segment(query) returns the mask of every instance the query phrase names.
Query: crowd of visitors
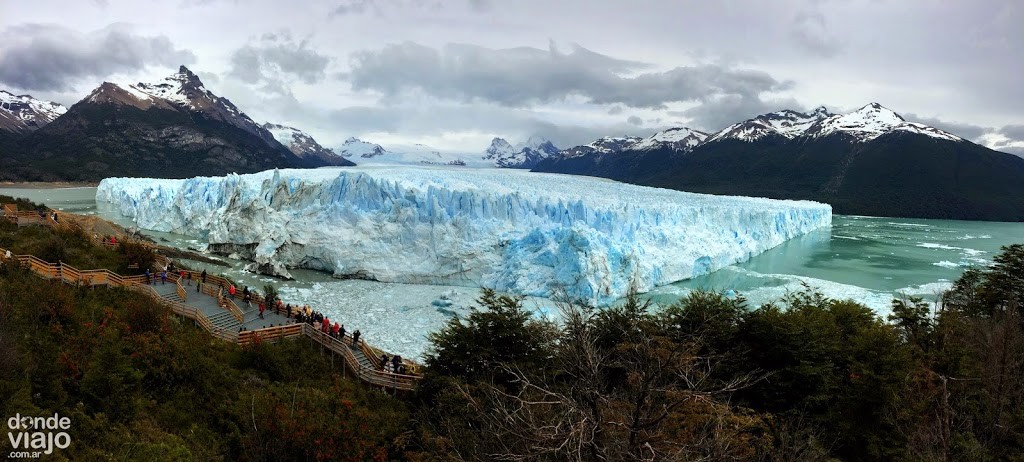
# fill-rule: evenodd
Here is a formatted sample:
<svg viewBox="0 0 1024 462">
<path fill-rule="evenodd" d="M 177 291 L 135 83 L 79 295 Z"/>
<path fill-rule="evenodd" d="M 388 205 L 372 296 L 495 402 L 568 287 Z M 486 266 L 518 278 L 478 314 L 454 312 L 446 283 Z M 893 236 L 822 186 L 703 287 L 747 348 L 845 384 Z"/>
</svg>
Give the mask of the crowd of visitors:
<svg viewBox="0 0 1024 462">
<path fill-rule="evenodd" d="M 314 309 L 309 304 L 299 305 L 286 304 L 279 299 L 272 300 L 269 305 L 246 285 L 239 291 L 234 284 L 226 283 L 222 281 L 221 286 L 225 294 L 233 299 L 241 299 L 246 305 L 247 311 L 251 311 L 253 302 L 256 301 L 259 315 L 259 319 L 265 319 L 265 311 L 270 309 L 295 323 L 305 323 L 310 325 L 322 334 L 354 346 L 358 346 L 361 339 L 361 333 L 358 329 L 349 334 L 343 324 Z M 202 285 L 206 283 L 208 275 L 205 269 L 195 277 L 193 272 L 177 268 L 173 263 L 169 263 L 167 267 L 157 267 L 159 272 L 153 273 L 147 268 L 145 272 L 149 282 L 150 277 L 155 285 L 158 277 L 166 284 L 167 274 L 178 274 L 180 283 L 191 286 L 194 277 L 196 280 L 197 292 L 201 291 Z M 381 361 L 383 371 L 405 374 L 407 370 L 400 355 L 389 356 L 384 354 Z M 245 330 L 244 325 L 240 330 Z"/>
</svg>

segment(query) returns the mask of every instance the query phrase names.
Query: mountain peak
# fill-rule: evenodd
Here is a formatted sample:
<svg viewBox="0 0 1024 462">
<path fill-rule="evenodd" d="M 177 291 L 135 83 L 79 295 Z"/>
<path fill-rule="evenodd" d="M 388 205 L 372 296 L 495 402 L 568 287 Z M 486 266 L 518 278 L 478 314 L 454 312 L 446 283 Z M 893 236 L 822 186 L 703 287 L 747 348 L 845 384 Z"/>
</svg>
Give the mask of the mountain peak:
<svg viewBox="0 0 1024 462">
<path fill-rule="evenodd" d="M 689 151 L 704 141 L 709 134 L 686 127 L 673 127 L 657 133 L 630 147 L 630 149 L 639 150 L 660 149 L 658 148 L 666 147 L 676 151 Z"/>
<path fill-rule="evenodd" d="M 23 132 L 32 131 L 48 124 L 61 115 L 67 112 L 67 108 L 57 103 L 35 99 L 29 95 L 16 95 L 0 89 L 0 130 L 15 132 Z"/>
<path fill-rule="evenodd" d="M 342 166 L 353 165 L 351 162 L 319 144 L 313 137 L 296 128 L 280 124 L 268 123 L 261 126 L 273 135 L 275 139 L 286 147 L 299 158 L 327 165 Z"/>
<path fill-rule="evenodd" d="M 804 113 L 788 109 L 760 115 L 748 120 L 734 124 L 722 130 L 710 137 L 707 141 L 717 141 L 725 139 L 736 139 L 748 142 L 754 141 L 769 136 L 779 136 L 791 139 L 801 135 L 810 127 L 821 120 L 833 116 L 822 106 L 809 113 Z"/>
<path fill-rule="evenodd" d="M 368 159 L 384 155 L 390 153 L 384 148 L 377 144 L 365 141 L 355 137 L 350 136 L 341 147 L 335 150 L 336 154 L 347 158 L 355 156 Z"/>
<path fill-rule="evenodd" d="M 483 159 L 493 161 L 495 166 L 509 168 L 531 168 L 544 159 L 558 153 L 558 149 L 547 139 L 538 135 L 533 135 L 526 142 L 513 146 L 507 140 L 497 137 L 493 138 L 490 145 L 485 152 Z"/>
<path fill-rule="evenodd" d="M 884 134 L 894 131 L 908 132 L 925 135 L 930 137 L 952 141 L 962 141 L 962 138 L 939 129 L 921 124 L 907 122 L 902 116 L 876 102 L 872 102 L 855 111 L 846 114 L 832 116 L 820 121 L 806 131 L 806 135 L 816 137 L 826 136 L 837 133 L 843 133 L 862 142 L 870 141 Z"/>
</svg>

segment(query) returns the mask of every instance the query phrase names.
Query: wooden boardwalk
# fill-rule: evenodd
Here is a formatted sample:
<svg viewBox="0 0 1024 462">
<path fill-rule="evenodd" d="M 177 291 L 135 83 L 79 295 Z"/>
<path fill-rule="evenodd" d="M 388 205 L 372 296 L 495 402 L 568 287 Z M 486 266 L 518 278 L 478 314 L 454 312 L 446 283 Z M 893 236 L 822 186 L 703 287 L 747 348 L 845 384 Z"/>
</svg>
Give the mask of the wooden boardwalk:
<svg viewBox="0 0 1024 462">
<path fill-rule="evenodd" d="M 417 374 L 398 374 L 384 371 L 380 359 L 382 353 L 363 342 L 353 346 L 351 336 L 338 339 L 323 333 L 306 323 L 295 323 L 284 314 L 268 308 L 260 319 L 257 305 L 264 300 L 258 296 L 254 297 L 251 310 L 244 303 L 240 306 L 222 289 L 230 284 L 226 279 L 213 275 L 207 275 L 206 282 L 198 292 L 196 285 L 201 273 L 186 271 L 192 277 L 181 279 L 179 274 L 168 274 L 167 282 L 151 284 L 145 276 L 122 276 L 108 270 L 80 270 L 64 264 L 47 262 L 31 255 L 12 255 L 7 259 L 8 250 L 0 248 L 0 262 L 14 261 L 41 277 L 79 286 L 106 286 L 123 287 L 146 295 L 172 310 L 175 314 L 188 318 L 217 338 L 244 346 L 259 342 L 274 342 L 292 338 L 307 337 L 332 353 L 341 357 L 346 367 L 359 379 L 369 384 L 392 390 L 412 390 L 421 377 Z M 67 226 L 48 219 L 29 215 L 5 205 L 0 211 L 3 217 L 22 224 L 26 222 L 57 227 Z M 157 253 L 157 265 L 166 267 L 169 261 Z M 415 371 L 415 364 L 405 362 L 408 369 Z"/>
</svg>

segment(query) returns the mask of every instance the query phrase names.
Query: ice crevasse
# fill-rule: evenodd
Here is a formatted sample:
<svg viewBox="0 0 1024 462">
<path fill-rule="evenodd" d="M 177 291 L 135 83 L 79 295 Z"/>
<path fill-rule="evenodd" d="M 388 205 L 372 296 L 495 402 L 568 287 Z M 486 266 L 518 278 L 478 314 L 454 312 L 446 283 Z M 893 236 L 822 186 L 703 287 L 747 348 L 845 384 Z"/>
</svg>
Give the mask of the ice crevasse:
<svg viewBox="0 0 1024 462">
<path fill-rule="evenodd" d="M 267 171 L 253 174 L 183 179 L 107 178 L 97 188 L 97 201 L 106 202 L 143 228 L 204 238 L 214 250 L 238 253 L 264 270 L 287 276 L 287 268 L 300 267 L 328 271 L 338 277 L 354 277 L 391 282 L 489 287 L 500 291 L 546 297 L 560 294 L 602 305 L 624 296 L 632 285 L 640 291 L 700 275 L 747 259 L 792 238 L 831 224 L 831 206 L 813 202 L 696 194 L 624 184 L 597 178 L 487 169 L 388 166 Z"/>
</svg>

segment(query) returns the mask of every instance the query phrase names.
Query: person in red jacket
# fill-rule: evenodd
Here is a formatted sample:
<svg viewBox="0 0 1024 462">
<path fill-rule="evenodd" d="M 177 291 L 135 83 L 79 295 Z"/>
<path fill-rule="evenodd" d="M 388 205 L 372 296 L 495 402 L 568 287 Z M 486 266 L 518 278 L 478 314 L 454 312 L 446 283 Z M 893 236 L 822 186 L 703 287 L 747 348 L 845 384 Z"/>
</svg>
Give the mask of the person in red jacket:
<svg viewBox="0 0 1024 462">
<path fill-rule="evenodd" d="M 329 319 L 325 316 L 322 323 L 321 331 L 322 329 L 322 333 L 327 334 L 330 330 L 331 327 Z"/>
<path fill-rule="evenodd" d="M 260 319 L 264 319 L 265 306 L 265 302 L 260 302 L 258 306 L 259 312 L 259 317 Z"/>
<path fill-rule="evenodd" d="M 332 335 L 334 338 L 338 338 L 340 330 L 340 326 L 338 322 L 337 321 L 333 324 L 332 331 Z"/>
</svg>

